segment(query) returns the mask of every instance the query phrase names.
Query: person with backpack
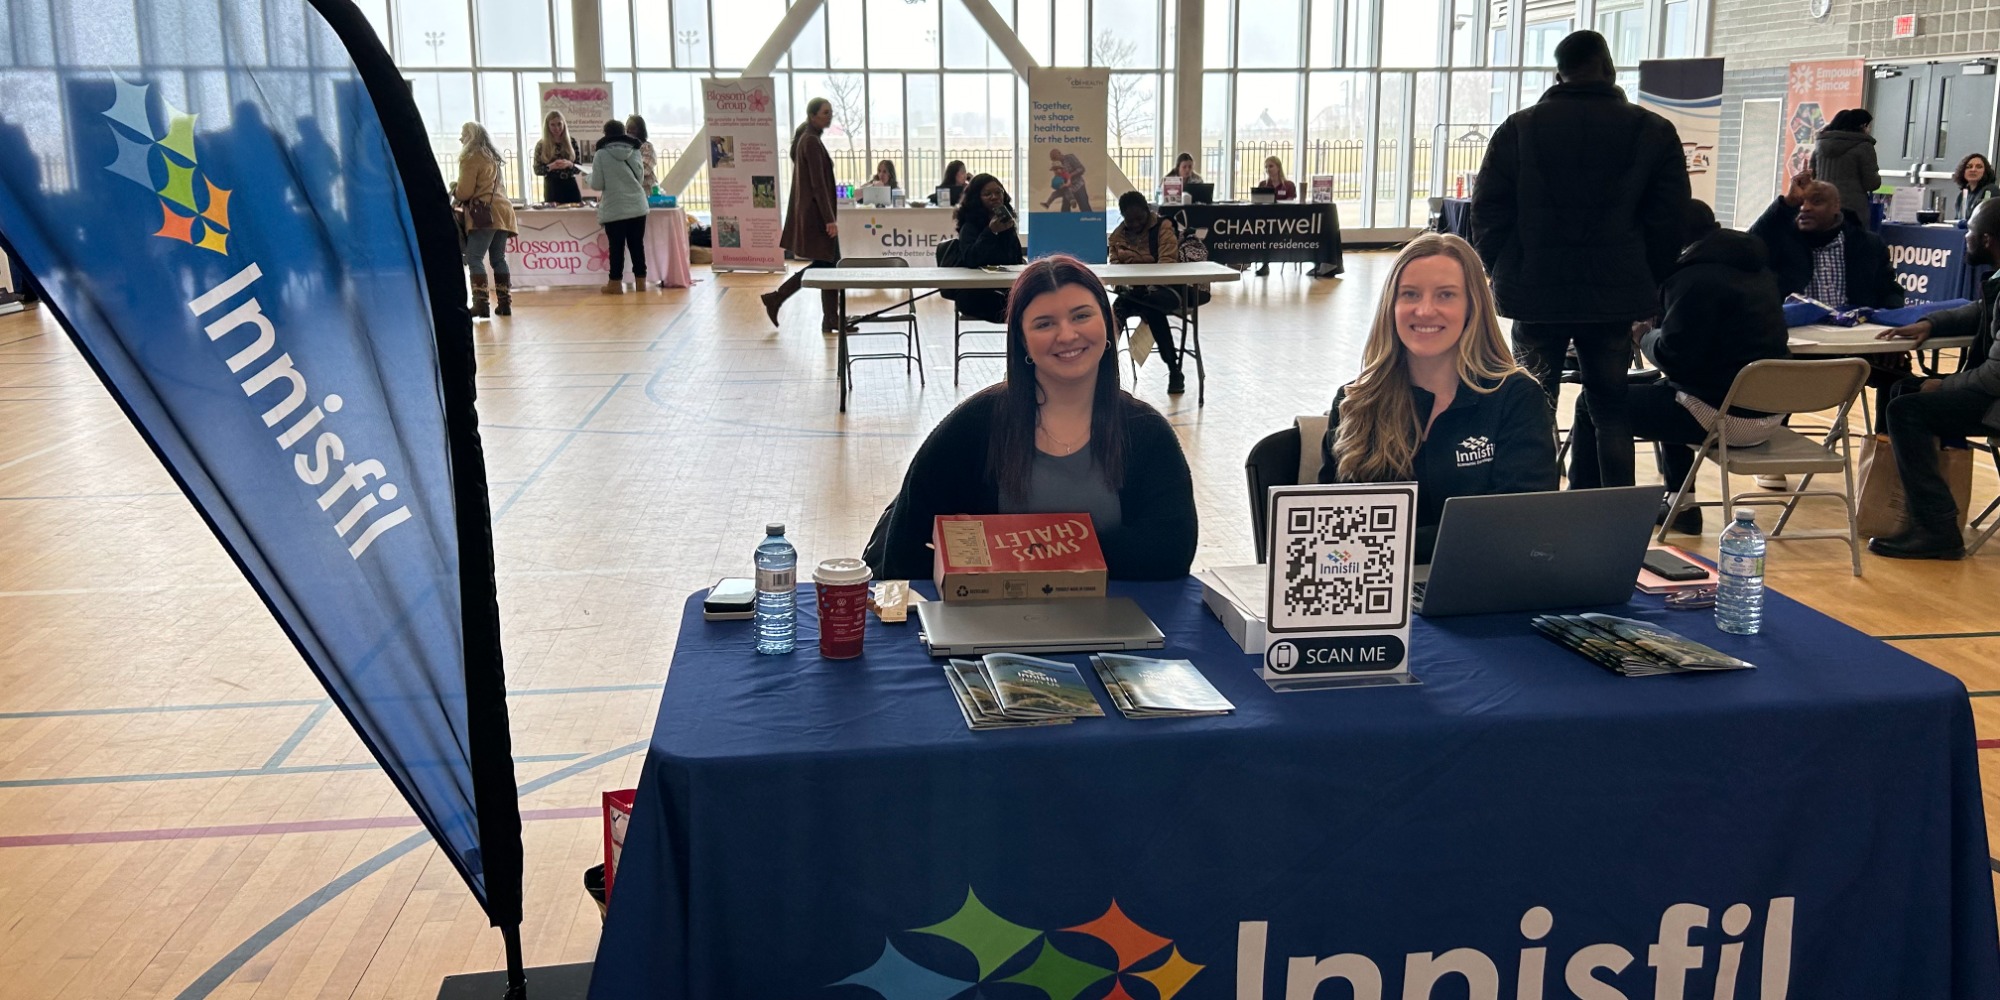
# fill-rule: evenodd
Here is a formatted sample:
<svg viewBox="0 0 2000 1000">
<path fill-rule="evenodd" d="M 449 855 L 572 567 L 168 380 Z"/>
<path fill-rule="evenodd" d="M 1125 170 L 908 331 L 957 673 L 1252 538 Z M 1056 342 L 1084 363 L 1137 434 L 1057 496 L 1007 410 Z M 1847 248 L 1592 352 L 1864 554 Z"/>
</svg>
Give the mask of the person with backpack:
<svg viewBox="0 0 2000 1000">
<path fill-rule="evenodd" d="M 1153 211 L 1145 196 L 1136 191 L 1127 191 L 1118 202 L 1124 223 L 1108 235 L 1108 261 L 1113 264 L 1179 263 L 1180 241 L 1174 224 Z M 1172 289 L 1148 286 L 1120 292 L 1114 302 L 1114 311 L 1121 323 L 1136 318 L 1145 323 L 1168 370 L 1168 394 L 1182 394 L 1185 387 L 1181 361 L 1167 317 L 1176 307 L 1178 293 Z"/>
</svg>

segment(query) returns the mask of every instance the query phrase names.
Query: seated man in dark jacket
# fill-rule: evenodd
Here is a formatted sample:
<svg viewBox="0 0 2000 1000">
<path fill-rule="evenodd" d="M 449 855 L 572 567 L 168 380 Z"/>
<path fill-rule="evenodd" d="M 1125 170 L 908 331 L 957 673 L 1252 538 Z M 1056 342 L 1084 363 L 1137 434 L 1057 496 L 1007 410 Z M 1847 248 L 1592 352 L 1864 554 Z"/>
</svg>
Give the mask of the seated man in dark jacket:
<svg viewBox="0 0 2000 1000">
<path fill-rule="evenodd" d="M 1856 219 L 1844 213 L 1837 188 L 1805 171 L 1793 177 L 1788 191 L 1772 203 L 1749 231 L 1764 241 L 1781 298 L 1798 292 L 1836 309 L 1849 307 L 1896 308 L 1905 305 L 1904 291 L 1896 280 L 1886 245 Z"/>
<path fill-rule="evenodd" d="M 1909 378 L 1887 389 L 1886 424 L 1904 489 L 1910 524 L 1901 535 L 1870 540 L 1869 551 L 1885 557 L 1915 559 L 1961 559 L 1965 553 L 1958 509 L 1937 463 L 1939 441 L 2000 434 L 2000 338 L 1995 335 L 2000 321 L 2000 273 L 1986 281 L 1980 301 L 1934 313 L 1912 325 L 1897 328 L 1880 335 L 1884 339 L 1911 339 L 1915 350 L 1931 337 L 1974 336 L 1957 373 L 1943 378 Z M 1969 264 L 1991 267 L 2000 262 L 2000 202 L 1989 201 L 1976 209 L 1966 235 Z"/>
<path fill-rule="evenodd" d="M 1720 228 L 1707 204 L 1697 200 L 1689 202 L 1685 237 L 1689 244 L 1661 289 L 1662 325 L 1645 336 L 1643 351 L 1661 370 L 1666 379 L 1629 388 L 1628 411 L 1636 438 L 1661 442 L 1660 471 L 1670 491 L 1678 490 L 1694 465 L 1694 451 L 1721 420 L 1730 446 L 1754 446 L 1768 439 L 1781 418 L 1737 407 L 1725 415 L 1718 412 L 1738 372 L 1753 361 L 1788 357 L 1788 332 L 1761 241 L 1748 234 Z M 1571 454 L 1590 449 L 1597 437 L 1586 405 L 1580 406 L 1572 429 Z M 1673 523 L 1674 530 L 1699 535 L 1702 512 L 1697 508 L 1683 512 Z"/>
</svg>

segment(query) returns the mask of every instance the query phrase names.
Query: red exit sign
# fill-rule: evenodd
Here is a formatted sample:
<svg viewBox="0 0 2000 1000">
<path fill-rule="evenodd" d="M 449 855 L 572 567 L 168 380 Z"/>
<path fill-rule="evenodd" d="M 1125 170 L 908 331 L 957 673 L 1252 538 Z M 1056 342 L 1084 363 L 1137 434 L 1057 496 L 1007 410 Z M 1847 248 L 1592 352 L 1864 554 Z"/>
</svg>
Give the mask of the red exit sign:
<svg viewBox="0 0 2000 1000">
<path fill-rule="evenodd" d="M 1915 37 L 1917 33 L 1917 16 L 1912 14 L 1894 16 L 1892 37 L 1898 39 Z"/>
</svg>

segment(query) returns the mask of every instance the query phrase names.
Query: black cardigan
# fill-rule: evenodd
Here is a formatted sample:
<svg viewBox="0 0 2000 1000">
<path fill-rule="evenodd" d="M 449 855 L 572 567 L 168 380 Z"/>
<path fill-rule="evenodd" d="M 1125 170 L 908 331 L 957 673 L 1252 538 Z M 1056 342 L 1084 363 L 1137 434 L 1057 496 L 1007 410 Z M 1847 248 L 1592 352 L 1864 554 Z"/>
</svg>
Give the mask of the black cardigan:
<svg viewBox="0 0 2000 1000">
<path fill-rule="evenodd" d="M 935 515 L 1000 513 L 998 481 L 986 461 L 1000 385 L 968 398 L 939 423 L 913 457 L 900 492 L 885 514 L 878 546 L 872 543 L 866 557 L 877 579 L 930 579 L 934 561 L 930 543 Z M 1121 391 L 1120 400 L 1125 427 L 1125 482 L 1118 492 L 1123 520 L 1118 530 L 1101 532 L 1100 540 L 1111 579 L 1162 580 L 1184 578 L 1195 554 L 1198 530 L 1191 475 L 1176 434 L 1163 416 L 1149 405 Z"/>
<path fill-rule="evenodd" d="M 1413 477 L 1418 484 L 1416 561 L 1429 563 L 1445 501 L 1454 496 L 1553 491 L 1558 488 L 1555 434 L 1547 397 L 1537 382 L 1523 371 L 1506 377 L 1494 391 L 1482 393 L 1462 385 L 1447 408 L 1437 416 L 1413 457 Z M 1336 394 L 1322 448 L 1321 483 L 1341 482 L 1334 450 L 1345 387 Z M 1436 399 L 1428 390 L 1412 385 L 1410 389 L 1416 414 L 1427 418 Z"/>
</svg>

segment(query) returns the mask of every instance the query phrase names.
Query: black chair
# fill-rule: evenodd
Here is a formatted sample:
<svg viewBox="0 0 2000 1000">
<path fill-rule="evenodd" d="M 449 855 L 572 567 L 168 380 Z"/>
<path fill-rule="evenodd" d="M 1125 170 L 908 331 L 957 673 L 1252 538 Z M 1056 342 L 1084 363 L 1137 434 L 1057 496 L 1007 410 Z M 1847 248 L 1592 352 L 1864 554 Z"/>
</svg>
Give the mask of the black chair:
<svg viewBox="0 0 2000 1000">
<path fill-rule="evenodd" d="M 1257 563 L 1262 564 L 1266 560 L 1268 490 L 1273 486 L 1299 485 L 1302 434 L 1298 424 L 1264 436 L 1250 451 L 1245 463 L 1253 536 Z"/>
</svg>

